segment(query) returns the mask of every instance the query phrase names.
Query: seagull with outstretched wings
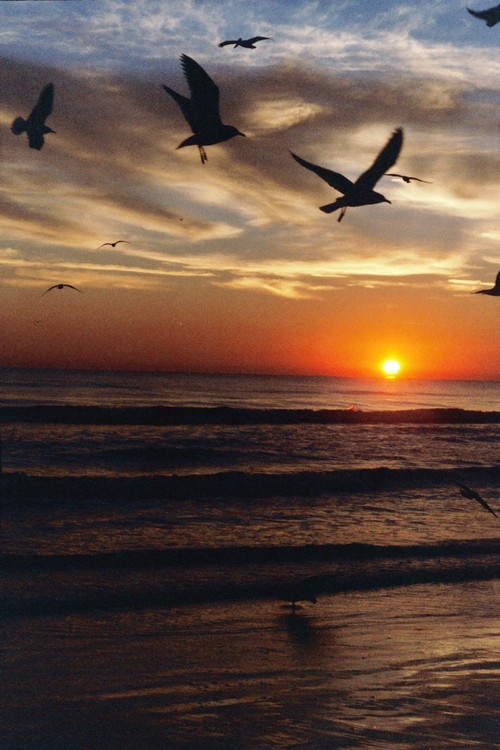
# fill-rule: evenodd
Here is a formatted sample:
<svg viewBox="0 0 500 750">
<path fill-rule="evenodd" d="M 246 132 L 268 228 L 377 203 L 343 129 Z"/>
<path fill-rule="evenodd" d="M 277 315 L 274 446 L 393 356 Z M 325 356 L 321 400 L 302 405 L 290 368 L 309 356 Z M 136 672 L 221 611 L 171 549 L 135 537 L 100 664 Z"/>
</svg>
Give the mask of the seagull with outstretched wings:
<svg viewBox="0 0 500 750">
<path fill-rule="evenodd" d="M 43 147 L 44 141 L 44 135 L 48 133 L 56 133 L 51 128 L 45 125 L 45 121 L 52 111 L 54 95 L 54 85 L 51 83 L 45 86 L 40 94 L 37 102 L 26 120 L 21 117 L 15 118 L 11 126 L 11 132 L 16 135 L 26 132 L 28 137 L 29 146 L 34 149 L 39 150 Z"/>
<path fill-rule="evenodd" d="M 390 176 L 398 178 L 401 178 L 405 183 L 409 183 L 413 181 L 416 181 L 428 184 L 433 184 L 429 181 L 427 181 L 420 178 L 414 176 L 410 176 L 396 173 L 385 173 L 385 176 Z"/>
<path fill-rule="evenodd" d="M 58 289 L 69 288 L 73 289 L 78 292 L 83 294 L 83 292 L 74 286 L 70 284 L 60 283 L 61 284 L 56 284 L 47 289 L 41 296 L 43 296 L 49 292 L 54 289 Z"/>
<path fill-rule="evenodd" d="M 193 135 L 181 142 L 177 148 L 181 148 L 192 145 L 198 146 L 202 165 L 208 160 L 203 146 L 224 142 L 237 135 L 245 136 L 235 126 L 222 124 L 219 111 L 219 89 L 203 68 L 195 60 L 184 54 L 181 57 L 181 62 L 188 84 L 190 92 L 190 98 L 183 96 L 167 86 L 163 85 L 164 90 L 176 101 L 192 131 Z"/>
<path fill-rule="evenodd" d="M 331 213 L 337 210 L 342 209 L 338 221 L 340 222 L 345 214 L 348 207 L 353 207 L 387 202 L 391 202 L 380 193 L 373 190 L 376 183 L 396 161 L 403 145 L 403 128 L 397 128 L 394 132 L 369 169 L 360 175 L 357 180 L 353 182 L 341 174 L 308 162 L 291 152 L 292 157 L 301 165 L 318 175 L 332 187 L 344 195 L 332 203 L 321 206 L 320 210 L 326 213 Z"/>
<path fill-rule="evenodd" d="M 229 40 L 219 43 L 218 47 L 223 47 L 229 45 L 234 45 L 233 49 L 237 47 L 242 47 L 250 49 L 254 49 L 256 48 L 255 44 L 260 41 L 272 39 L 267 37 L 261 36 L 256 36 L 249 39 L 243 40 L 241 37 L 236 40 Z"/>
</svg>

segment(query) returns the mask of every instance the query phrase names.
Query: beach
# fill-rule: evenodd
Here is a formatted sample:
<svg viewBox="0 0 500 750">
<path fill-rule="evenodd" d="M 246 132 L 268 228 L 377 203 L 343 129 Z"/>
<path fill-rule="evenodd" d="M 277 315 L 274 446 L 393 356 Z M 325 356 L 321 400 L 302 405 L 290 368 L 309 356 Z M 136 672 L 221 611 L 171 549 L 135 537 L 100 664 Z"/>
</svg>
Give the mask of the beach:
<svg viewBox="0 0 500 750">
<path fill-rule="evenodd" d="M 348 379 L 174 376 L 145 374 L 44 372 L 36 380 L 27 372 L 5 371 L 2 403 L 3 499 L 1 562 L 3 696 L 1 750 L 171 749 L 181 750 L 374 748 L 436 750 L 498 748 L 500 518 L 461 494 L 460 485 L 472 488 L 500 514 L 498 448 L 500 415 L 495 384 L 399 383 Z"/>
<path fill-rule="evenodd" d="M 103 612 L 10 621 L 4 631 L 9 654 L 4 664 L 4 678 L 10 689 L 2 702 L 3 748 L 56 750 L 97 747 L 125 750 L 140 748 L 207 748 L 219 750 L 233 748 L 424 748 L 431 750 L 499 747 L 498 581 L 407 587 L 321 597 L 315 605 L 308 603 L 294 614 L 276 600 L 227 602 L 164 609 L 160 607 L 133 612 Z"/>
</svg>

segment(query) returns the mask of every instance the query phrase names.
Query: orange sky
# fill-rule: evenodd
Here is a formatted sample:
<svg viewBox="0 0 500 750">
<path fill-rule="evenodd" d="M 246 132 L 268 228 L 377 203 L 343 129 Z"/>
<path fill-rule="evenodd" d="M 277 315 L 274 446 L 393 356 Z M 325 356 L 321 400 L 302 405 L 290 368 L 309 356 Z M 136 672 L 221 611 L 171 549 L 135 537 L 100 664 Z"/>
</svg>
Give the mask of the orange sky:
<svg viewBox="0 0 500 750">
<path fill-rule="evenodd" d="M 113 4 L 113 13 L 96 3 L 0 3 L 0 25 L 4 32 L 0 84 L 0 336 L 0 366 L 223 372 L 297 373 L 348 376 L 378 376 L 383 359 L 399 359 L 404 377 L 500 380 L 499 299 L 470 292 L 492 286 L 500 265 L 498 99 L 498 35 L 468 16 L 460 3 L 437 9 L 430 2 L 426 18 L 393 0 L 391 14 L 376 0 L 361 25 L 346 3 L 304 16 L 306 3 L 225 3 L 225 13 L 211 3 L 189 4 L 139 1 Z M 196 148 L 175 149 L 190 131 L 177 106 L 160 87 L 161 82 L 188 94 L 178 57 L 184 51 L 199 61 L 220 86 L 222 118 L 248 135 L 207 149 L 208 163 L 202 166 Z M 354 179 L 370 165 L 397 125 L 404 127 L 404 145 L 394 171 L 421 176 L 432 184 L 410 183 L 383 177 L 377 186 L 393 203 L 349 209 L 341 224 L 317 208 L 339 196 L 330 186 L 292 160 L 288 151 Z M 54 82 L 56 102 L 48 123 L 54 130 L 40 153 L 28 148 L 26 138 L 9 133 L 13 117 L 28 114 L 44 84 Z M 274 39 L 254 50 L 219 49 L 215 41 L 234 33 L 234 27 L 256 28 Z M 84 294 L 67 289 L 40 296 L 50 285 L 63 282 L 76 285 Z M 130 243 L 96 250 L 102 242 L 122 238 Z"/>
</svg>

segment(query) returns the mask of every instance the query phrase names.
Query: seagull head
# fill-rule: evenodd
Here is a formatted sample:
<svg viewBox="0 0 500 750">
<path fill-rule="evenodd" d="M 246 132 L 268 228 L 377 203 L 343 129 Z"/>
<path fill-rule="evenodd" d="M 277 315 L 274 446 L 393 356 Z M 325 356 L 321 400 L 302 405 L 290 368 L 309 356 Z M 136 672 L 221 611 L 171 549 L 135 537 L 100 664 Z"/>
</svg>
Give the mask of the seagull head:
<svg viewBox="0 0 500 750">
<path fill-rule="evenodd" d="M 245 134 L 238 130 L 236 127 L 229 125 L 230 126 L 226 126 L 226 131 L 228 139 L 238 135 L 241 136 L 246 137 Z"/>
</svg>

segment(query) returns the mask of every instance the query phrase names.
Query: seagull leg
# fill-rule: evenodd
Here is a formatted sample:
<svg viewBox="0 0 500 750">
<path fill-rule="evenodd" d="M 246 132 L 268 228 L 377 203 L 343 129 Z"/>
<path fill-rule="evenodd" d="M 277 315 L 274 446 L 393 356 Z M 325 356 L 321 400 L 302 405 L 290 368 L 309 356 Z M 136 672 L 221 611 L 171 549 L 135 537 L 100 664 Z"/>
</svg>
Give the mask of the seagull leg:
<svg viewBox="0 0 500 750">
<path fill-rule="evenodd" d="M 207 160 L 207 158 L 205 150 L 204 150 L 203 146 L 200 145 L 198 146 L 201 160 L 201 163 L 204 164 Z"/>
<path fill-rule="evenodd" d="M 339 223 L 343 218 L 346 212 L 347 208 L 345 205 L 344 207 L 342 207 L 338 220 Z"/>
</svg>

